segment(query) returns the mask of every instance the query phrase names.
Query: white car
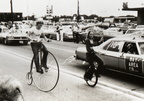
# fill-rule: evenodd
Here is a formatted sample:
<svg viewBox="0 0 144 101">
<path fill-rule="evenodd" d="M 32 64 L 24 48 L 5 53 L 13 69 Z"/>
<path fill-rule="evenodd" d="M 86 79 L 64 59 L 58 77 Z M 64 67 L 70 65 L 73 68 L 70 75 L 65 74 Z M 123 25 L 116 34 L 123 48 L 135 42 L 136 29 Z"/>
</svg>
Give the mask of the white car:
<svg viewBox="0 0 144 101">
<path fill-rule="evenodd" d="M 123 30 L 122 32 L 121 29 L 116 27 L 112 27 L 105 30 L 103 30 L 103 34 L 105 35 L 112 36 L 122 35 L 123 34 Z"/>
<path fill-rule="evenodd" d="M 4 44 L 9 44 L 11 42 L 18 42 L 22 41 L 24 44 L 28 44 L 29 38 L 27 34 L 18 32 L 10 32 L 10 31 L 7 27 L 3 26 L 1 26 L 0 29 L 1 29 L 0 36 L 0 41 Z"/>
<path fill-rule="evenodd" d="M 49 27 L 47 25 L 43 25 L 42 28 L 44 34 L 47 35 L 49 32 Z"/>
<path fill-rule="evenodd" d="M 101 60 L 103 64 L 103 68 L 102 66 L 101 68 L 113 69 L 112 70 L 121 72 L 132 75 L 136 76 L 140 76 L 144 77 L 144 32 L 139 32 L 139 33 L 131 35 L 130 33 L 126 38 L 124 34 L 124 37 L 119 38 L 119 37 L 110 39 L 98 46 L 94 46 L 93 48 L 95 53 Z M 86 47 L 78 47 L 75 52 L 75 55 L 76 59 L 81 60 L 87 61 L 86 54 L 87 54 Z"/>
<path fill-rule="evenodd" d="M 62 32 L 63 34 L 63 40 L 72 40 L 73 38 L 73 33 L 71 27 L 72 26 L 66 25 L 68 26 L 62 26 L 61 34 Z"/>
<path fill-rule="evenodd" d="M 142 31 L 144 31 L 144 28 L 137 28 L 133 29 L 128 29 L 125 34 L 131 34 L 135 32 Z"/>
<path fill-rule="evenodd" d="M 29 33 L 31 29 L 29 25 L 23 24 L 21 25 L 19 25 L 19 29 L 21 32 L 22 33 Z"/>
<path fill-rule="evenodd" d="M 49 25 L 48 30 L 44 30 L 44 33 L 48 38 L 56 40 L 56 34 L 57 34 L 56 30 L 56 26 L 50 26 Z"/>
<path fill-rule="evenodd" d="M 144 28 L 144 25 L 137 25 L 136 28 Z"/>
</svg>

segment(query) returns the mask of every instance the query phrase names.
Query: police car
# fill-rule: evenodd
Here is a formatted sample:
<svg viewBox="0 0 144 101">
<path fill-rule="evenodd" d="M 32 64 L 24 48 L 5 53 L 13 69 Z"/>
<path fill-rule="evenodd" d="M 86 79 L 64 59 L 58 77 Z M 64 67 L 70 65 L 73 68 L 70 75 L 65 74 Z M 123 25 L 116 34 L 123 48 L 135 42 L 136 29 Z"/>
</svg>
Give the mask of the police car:
<svg viewBox="0 0 144 101">
<path fill-rule="evenodd" d="M 131 74 L 137 76 L 139 76 L 144 77 L 144 32 L 140 32 L 142 31 L 129 35 L 124 35 L 120 37 L 112 38 L 106 41 L 100 45 L 98 46 L 93 47 L 94 50 L 96 55 L 99 56 L 103 63 L 103 67 L 106 68 L 115 70 Z M 76 58 L 77 59 L 87 61 L 86 58 L 86 54 L 87 52 L 85 47 L 78 47 L 76 51 L 75 50 Z"/>
</svg>

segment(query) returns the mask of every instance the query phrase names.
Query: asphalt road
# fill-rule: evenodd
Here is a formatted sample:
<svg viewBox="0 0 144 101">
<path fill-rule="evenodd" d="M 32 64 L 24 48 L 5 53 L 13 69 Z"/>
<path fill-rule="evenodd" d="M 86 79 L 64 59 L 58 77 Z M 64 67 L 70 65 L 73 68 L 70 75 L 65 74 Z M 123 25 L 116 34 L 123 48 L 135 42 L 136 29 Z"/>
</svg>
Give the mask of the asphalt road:
<svg viewBox="0 0 144 101">
<path fill-rule="evenodd" d="M 0 45 L 0 65 L 1 63 L 0 74 L 3 75 L 12 75 L 19 79 L 22 83 L 23 87 L 23 93 L 25 100 L 26 101 L 49 101 L 47 100 L 56 101 L 62 101 L 60 100 L 66 101 L 70 101 L 74 100 L 79 101 L 91 101 L 95 100 L 100 101 L 106 100 L 104 101 L 138 101 L 144 99 L 142 92 L 143 90 L 142 86 L 140 85 L 137 86 L 133 85 L 128 86 L 128 84 L 133 82 L 125 82 L 125 78 L 124 81 L 119 78 L 113 78 L 114 73 L 110 73 L 113 75 L 110 75 L 106 73 L 102 75 L 97 86 L 93 88 L 89 87 L 85 82 L 82 77 L 83 77 L 84 69 L 82 68 L 87 66 L 87 64 L 82 64 L 82 62 L 74 60 L 68 63 L 69 62 L 64 63 L 66 59 L 74 54 L 74 50 L 79 46 L 85 46 L 81 44 L 62 43 L 58 42 L 53 42 L 51 43 L 45 43 L 48 48 L 54 53 L 59 62 L 60 66 L 61 73 L 60 74 L 60 78 L 59 82 L 57 86 L 53 91 L 45 93 L 40 91 L 33 85 L 29 86 L 26 82 L 26 74 L 29 70 L 30 65 L 30 61 L 32 56 L 30 45 L 26 46 L 20 45 L 12 45 L 8 46 Z M 116 79 L 119 79 L 123 86 L 117 83 Z M 138 90 L 141 92 L 134 92 Z M 109 79 L 111 77 L 114 79 Z M 71 68 L 74 67 L 76 68 Z M 127 87 L 122 87 L 125 86 Z M 136 89 L 131 89 L 134 88 Z M 143 99 L 138 99 L 141 98 Z"/>
</svg>

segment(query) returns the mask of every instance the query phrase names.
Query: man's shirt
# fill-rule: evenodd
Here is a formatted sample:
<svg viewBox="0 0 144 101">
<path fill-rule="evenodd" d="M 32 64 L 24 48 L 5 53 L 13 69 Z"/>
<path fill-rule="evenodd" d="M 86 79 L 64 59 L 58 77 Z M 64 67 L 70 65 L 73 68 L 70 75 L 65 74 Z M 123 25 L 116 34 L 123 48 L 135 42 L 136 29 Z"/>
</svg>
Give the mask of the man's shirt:
<svg viewBox="0 0 144 101">
<path fill-rule="evenodd" d="M 36 27 L 32 27 L 31 30 L 30 39 L 33 41 L 40 42 L 41 40 L 41 38 L 40 37 L 43 32 L 43 30 L 41 29 L 37 29 Z"/>
</svg>

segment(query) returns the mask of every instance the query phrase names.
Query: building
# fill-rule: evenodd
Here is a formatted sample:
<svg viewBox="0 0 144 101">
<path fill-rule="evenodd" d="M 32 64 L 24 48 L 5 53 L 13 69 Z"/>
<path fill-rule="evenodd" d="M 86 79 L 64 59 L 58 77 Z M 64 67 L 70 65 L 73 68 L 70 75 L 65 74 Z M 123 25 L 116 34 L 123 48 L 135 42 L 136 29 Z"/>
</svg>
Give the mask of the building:
<svg viewBox="0 0 144 101">
<path fill-rule="evenodd" d="M 15 13 L 7 12 L 0 12 L 0 23 L 2 21 L 6 22 L 11 21 L 22 21 L 23 17 L 21 12 L 13 12 Z"/>
<path fill-rule="evenodd" d="M 144 7 L 133 8 L 129 8 L 128 5 L 127 1 L 126 3 L 123 3 L 123 9 L 121 10 L 130 11 L 137 11 L 138 12 L 137 15 L 138 13 L 137 18 L 137 25 L 144 25 Z"/>
</svg>

